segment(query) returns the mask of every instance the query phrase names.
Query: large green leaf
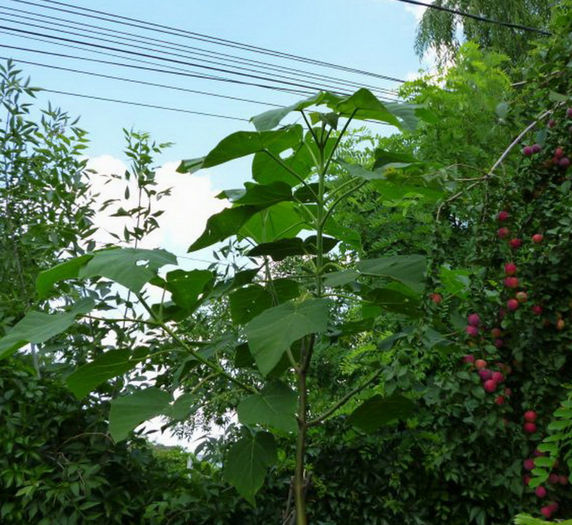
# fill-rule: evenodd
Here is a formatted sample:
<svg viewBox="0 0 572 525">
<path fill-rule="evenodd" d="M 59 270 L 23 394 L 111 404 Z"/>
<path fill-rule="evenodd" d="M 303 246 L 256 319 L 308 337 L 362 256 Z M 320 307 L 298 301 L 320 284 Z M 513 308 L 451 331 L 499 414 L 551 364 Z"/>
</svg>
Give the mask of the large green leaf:
<svg viewBox="0 0 572 525">
<path fill-rule="evenodd" d="M 298 209 L 300 205 L 289 202 L 283 202 L 274 205 L 259 212 L 254 214 L 244 225 L 239 232 L 242 236 L 252 238 L 257 244 L 272 242 L 285 237 L 291 237 L 299 233 L 306 225 Z"/>
<path fill-rule="evenodd" d="M 386 179 L 382 169 L 376 170 L 375 171 L 369 170 L 360 165 L 356 164 L 352 164 L 341 160 L 337 160 L 336 163 L 340 165 L 342 168 L 348 172 L 350 176 L 360 178 L 366 180 L 381 180 Z"/>
<path fill-rule="evenodd" d="M 42 312 L 32 311 L 25 315 L 4 337 L 0 339 L 0 359 L 8 357 L 20 348 L 28 344 L 41 344 L 67 330 L 74 322 L 77 316 L 87 313 L 94 308 L 95 304 L 91 299 L 85 299 L 75 304 L 69 311 L 53 314 L 49 314 Z"/>
<path fill-rule="evenodd" d="M 421 312 L 419 308 L 419 301 L 415 298 L 401 290 L 392 289 L 388 287 L 382 288 L 375 288 L 369 291 L 365 294 L 364 298 L 386 310 L 415 318 L 421 316 Z"/>
<path fill-rule="evenodd" d="M 265 432 L 259 432 L 244 437 L 232 445 L 228 453 L 224 466 L 223 475 L 225 480 L 235 487 L 239 493 L 254 506 L 255 501 L 254 496 L 263 484 L 267 468 L 276 462 L 277 456 L 276 445 L 272 434 Z"/>
<path fill-rule="evenodd" d="M 402 123 L 394 114 L 387 109 L 385 104 L 378 99 L 367 89 L 361 88 L 350 96 L 341 99 L 335 103 L 328 103 L 329 107 L 343 116 L 348 116 L 355 112 L 354 118 L 359 119 L 371 119 L 391 124 L 397 127 L 401 127 Z"/>
<path fill-rule="evenodd" d="M 297 423 L 295 415 L 297 400 L 296 394 L 287 386 L 283 383 L 279 382 L 274 382 L 265 386 L 263 390 L 258 394 L 251 395 L 240 402 L 237 408 L 238 418 L 241 423 L 247 425 L 260 425 L 269 426 L 287 432 L 294 432 L 297 428 Z"/>
<path fill-rule="evenodd" d="M 252 175 L 253 179 L 262 184 L 269 184 L 273 182 L 281 182 L 287 184 L 292 187 L 300 184 L 300 178 L 305 179 L 309 175 L 314 164 L 312 157 L 308 148 L 301 142 L 299 146 L 287 157 L 281 157 L 278 152 L 273 152 L 273 157 L 265 152 L 258 153 L 254 155 L 252 165 Z M 293 175 L 291 171 L 296 172 L 297 176 Z"/>
<path fill-rule="evenodd" d="M 173 301 L 176 305 L 181 307 L 188 311 L 192 311 L 199 304 L 201 295 L 209 286 L 214 280 L 214 274 L 207 270 L 193 270 L 189 271 L 175 270 L 166 275 L 165 289 L 171 292 Z"/>
<path fill-rule="evenodd" d="M 131 394 L 117 398 L 111 401 L 111 406 L 109 418 L 109 432 L 115 441 L 120 441 L 126 439 L 131 431 L 144 422 L 156 416 L 168 413 L 170 409 L 171 395 L 155 387 L 151 387 L 144 390 L 139 390 Z"/>
<path fill-rule="evenodd" d="M 243 225 L 255 214 L 261 209 L 257 206 L 238 206 L 240 207 L 227 208 L 209 218 L 205 230 L 197 240 L 189 247 L 188 252 L 195 251 L 209 246 L 215 243 L 237 234 Z"/>
<path fill-rule="evenodd" d="M 277 181 L 266 184 L 260 184 L 248 182 L 245 183 L 245 189 L 241 190 L 229 190 L 221 192 L 218 196 L 228 198 L 233 204 L 242 205 L 250 205 L 266 207 L 279 202 L 293 200 L 291 186 L 281 181 Z"/>
<path fill-rule="evenodd" d="M 377 395 L 367 400 L 356 409 L 350 416 L 348 420 L 351 424 L 366 432 L 373 432 L 383 425 L 387 424 L 397 419 L 408 417 L 416 408 L 415 403 L 409 399 L 397 394 L 387 398 Z"/>
<path fill-rule="evenodd" d="M 132 352 L 127 349 L 121 349 L 107 352 L 99 356 L 92 362 L 82 366 L 70 374 L 66 379 L 67 386 L 78 399 L 81 399 L 98 386 L 107 380 L 125 373 L 134 367 L 141 361 L 137 360 L 131 360 Z"/>
<path fill-rule="evenodd" d="M 384 277 L 399 281 L 418 293 L 423 292 L 426 266 L 426 260 L 424 255 L 404 255 L 392 256 L 369 260 L 362 260 L 357 265 L 358 270 L 365 275 Z"/>
<path fill-rule="evenodd" d="M 164 250 L 153 250 L 129 248 L 114 248 L 95 252 L 92 258 L 79 268 L 77 278 L 104 277 L 110 279 L 136 293 L 148 282 L 157 275 L 158 269 L 166 265 L 177 265 L 177 259 L 174 255 Z"/>
<path fill-rule="evenodd" d="M 240 131 L 232 134 L 225 138 L 203 158 L 182 161 L 176 171 L 194 173 L 200 169 L 212 167 L 235 159 L 263 151 L 267 149 L 276 152 L 280 152 L 291 148 L 295 148 L 302 139 L 303 135 L 302 126 L 293 124 L 274 131 Z"/>
<path fill-rule="evenodd" d="M 325 331 L 327 327 L 329 314 L 329 304 L 327 300 L 321 299 L 309 299 L 302 302 L 290 301 L 269 309 L 262 313 L 247 324 L 245 329 L 249 345 L 258 367 L 262 374 L 267 375 L 277 364 L 286 350 L 297 340 L 307 335 Z"/>
<path fill-rule="evenodd" d="M 74 258 L 59 264 L 39 274 L 36 280 L 36 288 L 40 299 L 47 297 L 53 288 L 54 284 L 60 281 L 78 277 L 79 271 L 88 261 L 92 259 L 94 255 L 90 254 L 87 254 L 82 256 Z"/>
<path fill-rule="evenodd" d="M 231 318 L 235 324 L 242 324 L 247 323 L 266 309 L 272 306 L 272 295 L 263 287 L 257 284 L 252 285 L 236 290 L 229 295 L 230 310 Z"/>
<path fill-rule="evenodd" d="M 289 256 L 300 255 L 313 255 L 317 253 L 316 244 L 316 236 L 311 236 L 306 239 L 294 238 L 287 238 L 268 243 L 262 243 L 250 250 L 247 255 L 251 257 L 260 256 L 269 256 L 275 261 L 280 261 Z M 327 253 L 333 249 L 339 241 L 330 237 L 323 237 L 323 244 L 322 242 L 323 253 Z"/>
</svg>

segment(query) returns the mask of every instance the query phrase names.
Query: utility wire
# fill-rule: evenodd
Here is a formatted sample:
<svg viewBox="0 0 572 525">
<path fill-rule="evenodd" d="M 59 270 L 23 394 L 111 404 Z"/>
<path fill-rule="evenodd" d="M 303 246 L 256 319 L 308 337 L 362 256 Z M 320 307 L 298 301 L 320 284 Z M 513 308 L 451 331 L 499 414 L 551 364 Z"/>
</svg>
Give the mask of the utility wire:
<svg viewBox="0 0 572 525">
<path fill-rule="evenodd" d="M 274 80 L 273 78 L 264 76 L 238 72 L 223 68 L 205 65 L 195 62 L 190 62 L 176 59 L 157 56 L 151 54 L 134 51 L 73 39 L 34 32 L 0 25 L 0 29 L 5 29 L 28 35 L 39 36 L 50 39 L 77 44 L 124 53 L 131 55 L 144 57 L 193 67 L 245 77 L 261 80 L 278 84 L 282 84 L 304 89 L 319 90 L 320 88 L 316 86 L 283 80 Z M 337 94 L 347 95 L 350 93 L 337 91 Z"/>
<path fill-rule="evenodd" d="M 551 36 L 550 32 L 536 28 L 514 23 L 501 21 L 492 19 L 478 15 L 476 15 L 440 5 L 428 3 L 416 0 L 397 0 L 397 1 L 414 5 L 426 7 L 428 8 L 451 13 L 459 16 L 473 19 L 482 22 L 490 23 L 502 26 L 536 33 L 544 35 Z"/>
<path fill-rule="evenodd" d="M 52 24 L 57 27 L 64 27 L 69 29 L 80 30 L 88 33 L 115 37 L 120 34 L 123 41 L 132 41 L 142 43 L 154 42 L 168 49 L 190 51 L 191 55 L 195 55 L 219 58 L 228 62 L 233 63 L 261 66 L 268 70 L 283 72 L 290 72 L 300 76 L 321 80 L 333 81 L 355 87 L 365 87 L 369 89 L 394 95 L 395 91 L 389 89 L 330 76 L 284 66 L 280 66 L 267 62 L 245 58 L 234 55 L 204 49 L 197 47 L 154 38 L 137 34 L 114 29 L 101 28 L 84 22 L 76 22 L 71 20 L 59 18 L 41 13 L 33 13 L 20 9 L 0 6 L 0 10 L 8 11 L 5 16 L 38 22 L 38 21 Z M 35 26 L 46 29 L 55 30 L 44 26 Z M 22 23 L 20 19 L 15 23 Z"/>
<path fill-rule="evenodd" d="M 202 112 L 184 109 L 136 102 L 110 98 L 65 91 L 56 90 L 41 88 L 39 91 L 78 97 L 89 99 L 118 103 L 129 105 L 151 108 L 183 113 L 220 118 L 238 121 L 250 122 L 248 119 L 226 115 Z"/>
<path fill-rule="evenodd" d="M 213 76 L 190 72 L 184 70 L 160 69 L 99 59 L 78 56 L 41 50 L 8 45 L 0 43 L 0 47 L 22 51 L 35 53 L 57 57 L 75 59 L 77 60 L 125 67 L 143 71 L 149 71 L 168 74 L 230 83 L 265 88 L 274 91 L 278 91 L 307 96 L 312 92 L 288 89 L 276 86 L 271 86 L 235 79 Z"/>
<path fill-rule="evenodd" d="M 17 62 L 19 63 L 42 67 L 91 76 L 133 83 L 137 84 L 163 88 L 221 98 L 226 99 L 246 102 L 268 106 L 281 107 L 286 107 L 278 104 L 251 99 L 232 96 L 210 92 L 157 83 L 104 74 L 53 65 L 18 59 Z M 0 56 L 0 59 L 9 60 L 11 57 Z"/>
<path fill-rule="evenodd" d="M 118 24 L 136 27 L 152 31 L 184 37 L 261 54 L 273 56 L 339 70 L 402 83 L 406 81 L 395 77 L 375 73 L 359 69 L 283 52 L 226 39 L 146 21 L 98 10 L 73 5 L 53 0 L 43 0 L 44 3 L 40 4 L 26 0 L 10 0 L 17 3 L 24 4 L 86 17 L 93 19 L 97 19 Z M 59 5 L 64 7 L 54 7 L 45 4 Z"/>
<path fill-rule="evenodd" d="M 125 44 L 120 40 L 109 39 L 98 37 L 94 37 L 75 32 L 63 30 L 59 30 L 37 24 L 27 23 L 26 27 L 36 27 L 50 31 L 57 31 L 61 33 L 69 34 L 80 37 L 94 39 L 101 42 L 106 42 L 121 46 Z M 131 44 L 129 48 L 135 48 L 154 53 L 161 53 L 182 58 L 189 58 L 188 54 L 173 53 L 168 51 L 162 51 L 161 49 L 153 48 Z M 202 58 L 202 63 L 208 63 L 230 67 L 234 67 L 236 69 L 258 74 L 263 74 L 266 72 L 242 66 L 228 66 L 228 64 Z M 312 84 L 308 86 L 315 90 L 331 90 L 347 89 L 347 85 L 343 88 L 327 84 L 323 85 Z M 297 80 L 290 76 L 278 74 L 272 75 L 277 79 L 281 78 L 290 81 Z M 46 38 L 62 38 L 56 36 L 43 34 Z M 87 46 L 92 45 L 90 42 L 81 42 L 81 44 Z M 233 74 L 239 75 L 242 73 L 229 71 Z M 18 29 L 8 28 L 13 31 L 18 31 Z M 121 48 L 121 52 L 125 52 Z"/>
</svg>

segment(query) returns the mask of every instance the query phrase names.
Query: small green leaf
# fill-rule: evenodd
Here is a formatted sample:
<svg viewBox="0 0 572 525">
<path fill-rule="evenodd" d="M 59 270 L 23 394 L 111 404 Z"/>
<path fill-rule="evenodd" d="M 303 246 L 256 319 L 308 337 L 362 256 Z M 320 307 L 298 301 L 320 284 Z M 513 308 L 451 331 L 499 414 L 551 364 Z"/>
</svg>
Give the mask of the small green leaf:
<svg viewBox="0 0 572 525">
<path fill-rule="evenodd" d="M 171 292 L 173 301 L 176 305 L 181 307 L 188 311 L 193 311 L 195 307 L 199 304 L 201 295 L 214 281 L 214 274 L 207 270 L 192 270 L 190 271 L 177 270 L 167 273 L 166 278 L 165 289 Z"/>
<path fill-rule="evenodd" d="M 107 380 L 125 373 L 137 365 L 140 360 L 130 360 L 132 354 L 130 350 L 124 349 L 108 351 L 99 356 L 92 362 L 82 366 L 70 374 L 66 379 L 67 386 L 78 399 L 81 399 L 98 386 Z"/>
<path fill-rule="evenodd" d="M 130 432 L 142 423 L 154 417 L 164 414 L 168 414 L 170 407 L 171 395 L 155 387 L 151 387 L 144 390 L 139 390 L 131 394 L 117 398 L 111 401 L 111 406 L 109 418 L 109 432 L 115 441 L 121 441 L 127 438 Z"/>
<path fill-rule="evenodd" d="M 350 416 L 348 421 L 353 425 L 368 433 L 373 432 L 383 425 L 387 424 L 397 419 L 408 417 L 415 410 L 416 406 L 413 401 L 400 395 L 394 395 L 385 399 L 381 395 L 376 395 L 367 400 L 355 410 Z"/>
<path fill-rule="evenodd" d="M 322 299 L 310 299 L 302 302 L 289 301 L 278 306 L 268 309 L 248 323 L 245 328 L 249 345 L 258 367 L 262 374 L 267 375 L 277 364 L 286 350 L 297 340 L 309 334 L 322 332 L 326 330 L 329 316 L 329 301 Z"/>
<path fill-rule="evenodd" d="M 280 382 L 274 382 L 265 386 L 263 390 L 258 394 L 252 395 L 242 400 L 237 407 L 238 417 L 240 422 L 245 425 L 262 425 L 272 427 L 285 432 L 293 432 L 297 429 L 297 424 L 295 416 L 297 401 L 297 395 L 287 386 Z"/>
<path fill-rule="evenodd" d="M 263 484 L 267 468 L 276 462 L 277 456 L 276 445 L 272 434 L 265 432 L 259 432 L 244 437 L 232 445 L 228 453 L 224 466 L 223 475 L 225 480 L 235 487 L 242 496 L 254 506 L 255 501 L 254 497 Z"/>
<path fill-rule="evenodd" d="M 59 264 L 39 274 L 36 280 L 36 289 L 40 299 L 46 298 L 53 288 L 54 284 L 60 281 L 79 277 L 78 276 L 79 270 L 93 258 L 92 253 L 74 258 Z"/>
</svg>

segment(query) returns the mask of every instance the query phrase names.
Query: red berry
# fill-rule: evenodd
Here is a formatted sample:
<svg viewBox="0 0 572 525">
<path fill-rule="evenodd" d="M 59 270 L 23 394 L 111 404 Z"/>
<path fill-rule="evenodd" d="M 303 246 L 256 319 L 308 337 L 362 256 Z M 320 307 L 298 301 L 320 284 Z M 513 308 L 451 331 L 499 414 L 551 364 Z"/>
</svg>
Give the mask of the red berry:
<svg viewBox="0 0 572 525">
<path fill-rule="evenodd" d="M 487 364 L 488 363 L 484 360 L 482 359 L 478 359 L 475 361 L 475 365 L 478 370 L 486 368 Z"/>
<path fill-rule="evenodd" d="M 536 153 L 540 152 L 542 148 L 541 145 L 536 143 L 532 147 L 532 153 Z"/>
<path fill-rule="evenodd" d="M 508 236 L 510 233 L 509 229 L 505 227 L 502 227 L 497 230 L 497 236 L 502 239 Z"/>
<path fill-rule="evenodd" d="M 510 397 L 512 394 L 512 390 L 509 388 L 505 388 L 504 392 L 505 396 Z"/>
<path fill-rule="evenodd" d="M 474 337 L 478 336 L 479 330 L 476 326 L 468 325 L 465 327 L 465 331 L 469 336 Z"/>
<path fill-rule="evenodd" d="M 468 315 L 468 324 L 474 326 L 474 327 L 478 327 L 480 323 L 480 318 L 478 314 L 474 313 Z"/>
<path fill-rule="evenodd" d="M 571 108 L 567 108 L 566 116 L 569 118 L 572 118 L 572 106 Z"/>
<path fill-rule="evenodd" d="M 565 475 L 560 475 L 559 478 L 559 484 L 563 485 L 567 485 L 568 483 L 568 477 Z"/>
<path fill-rule="evenodd" d="M 553 484 L 557 484 L 559 480 L 559 475 L 555 473 L 551 473 L 548 479 L 549 483 Z"/>
<path fill-rule="evenodd" d="M 527 486 L 528 486 L 531 480 L 531 476 L 527 474 L 523 476 L 523 483 Z"/>
<path fill-rule="evenodd" d="M 533 150 L 531 146 L 525 146 L 522 150 L 523 155 L 527 156 L 531 156 L 533 154 Z"/>
<path fill-rule="evenodd" d="M 528 300 L 528 296 L 526 292 L 524 291 L 519 291 L 521 292 L 517 292 L 516 297 L 519 303 L 523 303 L 527 301 Z"/>
<path fill-rule="evenodd" d="M 493 338 L 497 338 L 501 336 L 502 334 L 502 332 L 500 328 L 496 327 L 491 330 L 491 335 Z"/>
<path fill-rule="evenodd" d="M 565 326 L 565 321 L 561 318 L 557 320 L 556 325 L 556 329 L 559 331 L 563 330 Z"/>
<path fill-rule="evenodd" d="M 568 168 L 570 164 L 570 159 L 567 157 L 563 157 L 559 160 L 558 165 L 562 168 Z"/>
<path fill-rule="evenodd" d="M 559 158 L 563 156 L 564 154 L 564 152 L 562 148 L 561 147 L 557 147 L 554 152 L 554 156 L 557 158 Z"/>
<path fill-rule="evenodd" d="M 532 312 L 536 315 L 541 315 L 543 311 L 542 307 L 539 305 L 533 305 L 532 308 Z"/>
<path fill-rule="evenodd" d="M 529 410 L 524 413 L 524 419 L 525 421 L 534 423 L 535 422 L 537 418 L 537 414 L 536 412 L 532 410 Z"/>
<path fill-rule="evenodd" d="M 548 126 L 549 128 L 553 128 L 556 124 L 556 121 L 552 119 L 551 118 L 548 122 Z"/>
<path fill-rule="evenodd" d="M 501 405 L 503 405 L 505 400 L 504 396 L 500 395 L 495 398 L 495 403 L 500 406 Z"/>
<path fill-rule="evenodd" d="M 532 241 L 537 244 L 539 244 L 541 243 L 543 239 L 543 235 L 539 233 L 532 235 Z"/>
<path fill-rule="evenodd" d="M 501 383 L 504 382 L 505 378 L 503 374 L 500 372 L 493 372 L 491 379 L 497 383 Z"/>
<path fill-rule="evenodd" d="M 519 284 L 519 281 L 517 277 L 507 277 L 504 279 L 504 283 L 506 287 L 511 288 L 517 288 Z"/>
<path fill-rule="evenodd" d="M 437 293 L 433 293 L 431 294 L 430 295 L 430 299 L 436 304 L 440 304 L 442 301 L 442 295 L 441 295 Z"/>
<path fill-rule="evenodd" d="M 535 464 L 533 459 L 529 458 L 527 459 L 525 459 L 523 463 L 524 469 L 530 471 L 534 469 L 535 468 Z"/>
<path fill-rule="evenodd" d="M 526 433 L 532 434 L 536 432 L 537 431 L 537 427 L 535 423 L 529 422 L 528 422 L 523 425 L 523 428 Z"/>
<path fill-rule="evenodd" d="M 504 264 L 504 268 L 505 273 L 507 276 L 511 276 L 517 273 L 517 266 L 513 263 L 512 262 Z"/>
<path fill-rule="evenodd" d="M 546 489 L 542 486 L 538 486 L 535 490 L 536 497 L 543 498 L 545 497 L 547 493 Z"/>
<path fill-rule="evenodd" d="M 497 218 L 499 221 L 503 221 L 507 220 L 510 216 L 510 215 L 507 211 L 503 210 L 498 213 Z"/>
<path fill-rule="evenodd" d="M 509 299 L 507 302 L 507 307 L 510 311 L 514 311 L 518 309 L 519 305 L 519 302 L 515 299 Z"/>
<path fill-rule="evenodd" d="M 493 374 L 491 370 L 485 368 L 483 369 L 478 370 L 478 373 L 480 377 L 483 381 L 487 381 L 491 379 Z"/>
<path fill-rule="evenodd" d="M 494 340 L 494 345 L 496 348 L 500 348 L 504 345 L 504 341 L 502 339 L 498 338 Z"/>
<path fill-rule="evenodd" d="M 484 386 L 485 391 L 486 391 L 489 393 L 491 393 L 495 391 L 497 387 L 497 383 L 492 379 L 488 379 L 490 380 L 485 381 Z"/>
<path fill-rule="evenodd" d="M 475 359 L 473 355 L 472 354 L 468 354 L 463 357 L 463 362 L 466 363 L 471 363 L 471 364 L 475 362 Z"/>
<path fill-rule="evenodd" d="M 559 508 L 559 504 L 556 502 L 552 502 L 547 506 L 554 512 L 556 512 Z"/>
<path fill-rule="evenodd" d="M 517 249 L 522 246 L 522 240 L 518 238 L 514 238 L 509 241 L 510 248 Z"/>
</svg>

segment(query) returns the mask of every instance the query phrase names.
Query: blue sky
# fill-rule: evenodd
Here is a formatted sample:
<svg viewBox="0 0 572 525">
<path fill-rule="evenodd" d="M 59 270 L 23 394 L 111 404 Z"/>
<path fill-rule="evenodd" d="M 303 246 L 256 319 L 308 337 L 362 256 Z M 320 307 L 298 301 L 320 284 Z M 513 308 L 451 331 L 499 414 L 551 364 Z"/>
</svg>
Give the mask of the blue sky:
<svg viewBox="0 0 572 525">
<path fill-rule="evenodd" d="M 417 19 L 409 6 L 393 0 L 330 0 L 266 2 L 247 0 L 236 2 L 225 0 L 202 1 L 176 0 L 157 2 L 128 0 L 91 2 L 74 0 L 74 4 L 278 50 L 405 79 L 420 68 L 420 62 L 412 50 Z M 80 125 L 89 131 L 91 143 L 87 155 L 95 157 L 105 154 L 121 159 L 123 146 L 122 127 L 146 131 L 159 141 L 170 141 L 176 144 L 158 160 L 162 162 L 202 155 L 227 134 L 240 129 L 250 129 L 248 123 L 120 105 L 53 94 L 43 94 L 38 97 L 41 102 L 49 101 L 81 117 Z M 260 105 L 94 78 L 35 66 L 23 65 L 25 72 L 32 76 L 33 84 L 42 87 L 235 116 L 247 118 L 268 108 Z M 0 48 L 0 55 L 28 60 L 163 83 L 288 105 L 300 97 L 263 89 L 126 69 Z M 396 88 L 396 83 L 269 57 L 166 35 L 153 36 L 200 47 L 361 82 L 370 82 L 381 87 Z M 86 22 L 133 32 L 141 30 L 119 26 L 8 0 L 3 0 L 1 6 Z M 113 60 L 86 52 L 2 34 L 0 41 L 5 44 Z M 248 174 L 233 171 L 232 175 L 217 172 L 212 175 L 216 187 L 227 187 L 245 179 Z M 2 26 L 25 27 L 13 23 L 14 18 L 2 11 Z M 41 29 L 27 26 L 28 30 L 47 33 Z M 57 6 L 38 0 L 37 4 Z"/>
</svg>

